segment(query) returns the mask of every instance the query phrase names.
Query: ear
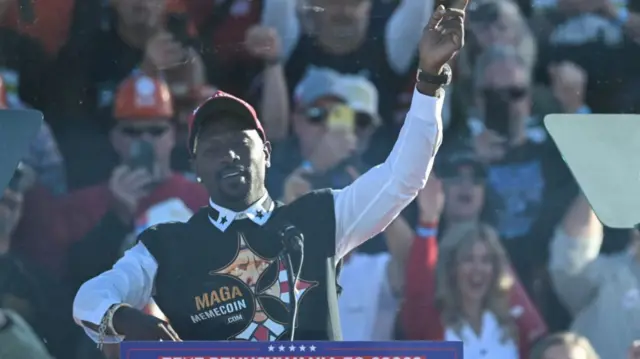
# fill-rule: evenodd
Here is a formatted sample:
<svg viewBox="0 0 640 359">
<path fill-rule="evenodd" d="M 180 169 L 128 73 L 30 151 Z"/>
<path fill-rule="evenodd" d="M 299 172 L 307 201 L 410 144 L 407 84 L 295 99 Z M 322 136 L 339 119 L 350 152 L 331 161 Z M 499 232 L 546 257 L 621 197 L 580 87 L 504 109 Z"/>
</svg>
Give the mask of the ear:
<svg viewBox="0 0 640 359">
<path fill-rule="evenodd" d="M 271 155 L 272 149 L 271 144 L 268 140 L 264 143 L 263 152 L 265 156 L 265 164 L 267 168 L 269 168 L 271 164 Z"/>
</svg>

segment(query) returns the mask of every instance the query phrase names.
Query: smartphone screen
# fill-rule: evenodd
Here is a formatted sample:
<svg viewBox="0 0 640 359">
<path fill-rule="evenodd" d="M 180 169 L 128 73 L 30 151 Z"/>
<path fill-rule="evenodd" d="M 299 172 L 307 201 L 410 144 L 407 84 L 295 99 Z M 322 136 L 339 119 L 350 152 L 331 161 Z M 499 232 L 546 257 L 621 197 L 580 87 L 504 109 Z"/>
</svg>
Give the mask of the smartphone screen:
<svg viewBox="0 0 640 359">
<path fill-rule="evenodd" d="M 355 131 L 355 111 L 349 107 L 345 105 L 337 105 L 332 108 L 329 113 L 327 121 L 328 127 L 333 130 L 334 129 L 338 129 L 351 131 Z"/>
<path fill-rule="evenodd" d="M 497 91 L 485 91 L 484 97 L 485 113 L 485 117 L 484 119 L 486 128 L 494 131 L 503 136 L 508 136 L 510 131 L 510 108 L 509 97 Z"/>
<path fill-rule="evenodd" d="M 155 160 L 155 151 L 152 143 L 142 140 L 137 141 L 133 142 L 130 148 L 130 154 L 129 159 L 127 165 L 132 169 L 138 169 L 143 168 L 147 170 L 151 174 L 153 173 Z"/>
</svg>

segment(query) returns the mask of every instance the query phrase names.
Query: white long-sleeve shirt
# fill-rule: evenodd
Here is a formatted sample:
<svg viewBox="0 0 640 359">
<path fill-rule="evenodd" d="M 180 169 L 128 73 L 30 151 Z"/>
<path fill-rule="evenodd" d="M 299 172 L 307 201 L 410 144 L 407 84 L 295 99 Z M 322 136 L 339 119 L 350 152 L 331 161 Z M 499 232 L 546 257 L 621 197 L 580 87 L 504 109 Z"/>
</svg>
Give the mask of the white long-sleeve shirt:
<svg viewBox="0 0 640 359">
<path fill-rule="evenodd" d="M 415 90 L 411 106 L 396 144 L 385 162 L 369 170 L 350 185 L 343 189 L 333 191 L 336 227 L 335 239 L 336 243 L 336 260 L 338 260 L 365 241 L 384 230 L 417 195 L 418 191 L 424 187 L 433 164 L 433 160 L 442 139 L 441 111 L 444 99 L 444 94 L 439 98 L 423 95 Z M 109 270 L 83 284 L 76 295 L 73 308 L 73 314 L 77 323 L 81 325 L 85 322 L 99 324 L 107 311 L 113 304 L 126 303 L 140 310 L 149 303 L 153 293 L 155 277 L 158 269 L 158 264 L 143 243 L 139 243 L 131 249 Z M 257 219 L 254 215 L 256 208 L 261 206 L 260 202 L 240 214 L 225 209 L 230 219 L 245 216 L 260 224 L 266 223 L 268 218 Z M 85 330 L 92 339 L 97 340 L 97 333 L 85 326 Z M 117 342 L 122 338 L 106 337 L 104 343 Z M 224 231 L 227 227 L 216 226 Z"/>
</svg>

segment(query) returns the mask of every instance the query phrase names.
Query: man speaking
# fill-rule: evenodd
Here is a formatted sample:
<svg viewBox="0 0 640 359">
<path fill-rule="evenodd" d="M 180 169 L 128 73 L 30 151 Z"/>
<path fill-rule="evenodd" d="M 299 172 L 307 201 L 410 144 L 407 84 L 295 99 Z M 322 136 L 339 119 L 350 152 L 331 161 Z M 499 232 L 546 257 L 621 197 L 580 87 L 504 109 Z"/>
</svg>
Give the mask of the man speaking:
<svg viewBox="0 0 640 359">
<path fill-rule="evenodd" d="M 118 342 L 122 340 L 236 340 L 259 341 L 288 340 L 340 340 L 340 331 L 337 310 L 336 265 L 344 255 L 385 228 L 416 195 L 425 184 L 441 139 L 441 111 L 444 94 L 441 88 L 450 81 L 451 71 L 446 64 L 463 45 L 465 0 L 458 0 L 458 5 L 446 10 L 442 5 L 434 13 L 423 33 L 419 47 L 420 65 L 411 107 L 396 145 L 385 162 L 369 171 L 343 190 L 322 190 L 311 192 L 287 206 L 274 202 L 265 189 L 265 175 L 270 163 L 270 145 L 253 109 L 243 101 L 219 91 L 194 111 L 190 129 L 189 145 L 198 177 L 210 194 L 210 205 L 196 213 L 187 223 L 167 223 L 152 227 L 141 234 L 138 243 L 117 262 L 112 269 L 85 283 L 76 295 L 74 306 L 74 318 L 98 344 Z M 159 306 L 171 325 L 139 311 L 152 300 Z"/>
</svg>

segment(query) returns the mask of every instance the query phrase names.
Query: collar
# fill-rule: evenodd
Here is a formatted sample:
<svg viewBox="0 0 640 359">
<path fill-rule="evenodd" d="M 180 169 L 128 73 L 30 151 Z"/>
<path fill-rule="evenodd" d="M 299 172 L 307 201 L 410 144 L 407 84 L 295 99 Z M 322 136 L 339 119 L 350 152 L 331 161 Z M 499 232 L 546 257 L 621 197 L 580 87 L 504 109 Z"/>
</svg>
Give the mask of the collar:
<svg viewBox="0 0 640 359">
<path fill-rule="evenodd" d="M 267 222 L 273 212 L 275 205 L 274 200 L 273 202 L 267 193 L 264 196 L 244 211 L 240 212 L 236 212 L 218 205 L 209 198 L 209 221 L 223 233 L 235 220 L 248 219 L 261 226 Z"/>
</svg>

